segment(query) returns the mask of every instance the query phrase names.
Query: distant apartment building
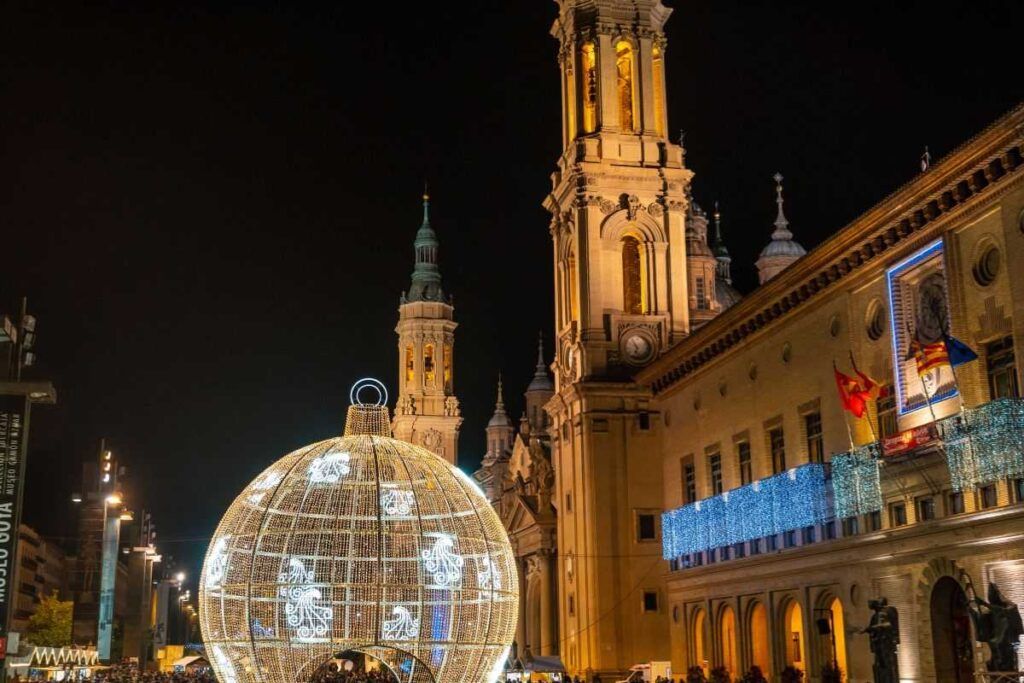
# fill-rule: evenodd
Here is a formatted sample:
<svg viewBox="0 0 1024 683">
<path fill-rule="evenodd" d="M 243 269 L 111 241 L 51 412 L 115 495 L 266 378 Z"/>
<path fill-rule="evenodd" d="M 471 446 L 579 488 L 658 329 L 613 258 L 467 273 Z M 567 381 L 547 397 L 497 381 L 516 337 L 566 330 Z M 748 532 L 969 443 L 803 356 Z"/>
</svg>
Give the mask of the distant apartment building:
<svg viewBox="0 0 1024 683">
<path fill-rule="evenodd" d="M 14 610 L 11 622 L 11 631 L 25 633 L 31 617 L 36 611 L 44 595 L 55 594 L 62 599 L 67 599 L 66 569 L 67 565 L 65 553 L 57 544 L 43 538 L 33 529 L 25 524 L 21 524 L 19 530 L 18 564 L 15 569 L 13 585 L 13 596 Z"/>
</svg>

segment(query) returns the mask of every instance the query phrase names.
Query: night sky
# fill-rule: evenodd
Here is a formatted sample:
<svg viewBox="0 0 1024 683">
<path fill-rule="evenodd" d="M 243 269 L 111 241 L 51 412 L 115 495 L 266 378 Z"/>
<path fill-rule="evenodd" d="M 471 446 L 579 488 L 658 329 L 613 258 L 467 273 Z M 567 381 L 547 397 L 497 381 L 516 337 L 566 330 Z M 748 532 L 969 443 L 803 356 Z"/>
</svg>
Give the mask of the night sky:
<svg viewBox="0 0 1024 683">
<path fill-rule="evenodd" d="M 557 11 L 551 0 L 401 3 L 243 3 L 195 8 L 186 3 L 7 3 L 0 12 L 0 307 L 12 311 L 23 294 L 38 318 L 38 365 L 28 375 L 54 380 L 61 403 L 34 411 L 25 520 L 53 539 L 68 538 L 73 527 L 70 493 L 78 489 L 81 464 L 105 435 L 132 476 L 127 503 L 154 512 L 160 549 L 197 567 L 216 522 L 233 497 L 260 469 L 298 446 L 341 432 L 349 384 L 368 374 L 395 386 L 398 295 L 408 286 L 423 181 L 430 183 L 445 286 L 457 305 L 456 388 L 463 405 L 462 465 L 473 471 L 483 451 L 483 427 L 493 408 L 495 375 L 502 370 L 514 418 L 533 369 L 537 331 L 552 335 L 551 253 L 547 214 L 541 206 L 561 143 L 556 43 L 547 33 Z M 775 170 L 786 175 L 786 211 L 798 240 L 812 247 L 915 175 L 924 144 L 939 158 L 1024 98 L 1020 44 L 1024 3 L 1007 1 L 822 3 L 818 1 L 678 0 L 670 23 L 667 78 L 671 130 L 687 130 L 688 164 L 696 172 L 695 197 L 706 208 L 719 199 L 739 287 L 748 292 L 754 281 L 753 261 L 772 230 Z"/>
</svg>

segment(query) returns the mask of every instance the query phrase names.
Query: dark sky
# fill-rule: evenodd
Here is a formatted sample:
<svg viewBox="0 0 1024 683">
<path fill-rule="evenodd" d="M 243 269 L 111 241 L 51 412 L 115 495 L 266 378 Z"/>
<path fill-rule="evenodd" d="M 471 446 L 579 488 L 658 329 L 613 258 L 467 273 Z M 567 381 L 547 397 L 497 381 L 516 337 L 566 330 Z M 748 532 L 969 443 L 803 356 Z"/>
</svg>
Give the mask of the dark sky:
<svg viewBox="0 0 1024 683">
<path fill-rule="evenodd" d="M 26 520 L 54 538 L 68 535 L 80 464 L 106 435 L 136 481 L 128 504 L 153 510 L 163 550 L 197 564 L 221 511 L 256 473 L 289 450 L 341 431 L 349 384 L 367 374 L 395 383 L 397 298 L 408 282 L 423 179 L 430 181 L 446 289 L 456 297 L 456 384 L 464 410 L 463 463 L 471 471 L 479 460 L 498 369 L 504 372 L 515 416 L 532 370 L 538 329 L 551 339 L 552 311 L 549 221 L 541 206 L 560 143 L 556 42 L 547 35 L 557 6 L 546 0 L 391 3 L 246 3 L 189 7 L 190 3 L 6 3 L 0 13 L 0 222 L 3 238 L 0 304 L 9 310 L 26 294 L 39 321 L 37 375 L 54 379 L 61 404 L 34 412 Z M 740 285 L 749 290 L 756 254 L 768 238 L 774 214 L 772 173 L 784 172 L 790 226 L 806 246 L 816 244 L 914 175 L 925 143 L 938 158 L 1024 98 L 1019 34 L 1024 8 L 1018 0 L 828 3 L 805 1 L 677 0 L 669 26 L 668 81 L 671 129 L 686 129 L 689 165 L 696 171 L 695 197 L 708 208 L 718 198 Z"/>
</svg>

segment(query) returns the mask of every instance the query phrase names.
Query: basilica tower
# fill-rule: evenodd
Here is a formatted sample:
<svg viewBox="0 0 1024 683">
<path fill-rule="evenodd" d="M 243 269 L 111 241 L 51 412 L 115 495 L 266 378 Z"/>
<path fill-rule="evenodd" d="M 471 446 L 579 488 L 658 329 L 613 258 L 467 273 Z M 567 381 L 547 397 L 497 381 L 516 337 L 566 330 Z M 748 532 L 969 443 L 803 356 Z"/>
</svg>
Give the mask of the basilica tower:
<svg viewBox="0 0 1024 683">
<path fill-rule="evenodd" d="M 457 324 L 453 318 L 453 306 L 443 293 L 438 262 L 439 241 L 430 223 L 429 195 L 423 194 L 423 221 L 414 241 L 415 263 L 409 291 L 402 295 L 397 326 L 399 394 L 393 422 L 393 433 L 398 439 L 423 446 L 453 464 L 457 464 L 458 438 L 462 419 L 458 400 L 454 394 L 454 334 Z"/>
<path fill-rule="evenodd" d="M 685 166 L 684 149 L 668 140 L 664 26 L 671 12 L 658 0 L 558 0 L 559 11 L 551 32 L 561 45 L 558 56 L 561 83 L 563 146 L 545 205 L 552 215 L 556 345 L 555 394 L 547 404 L 557 488 L 561 655 L 570 672 L 617 681 L 635 663 L 668 658 L 668 618 L 660 576 L 667 570 L 660 558 L 658 523 L 663 497 L 658 415 L 649 410 L 650 391 L 630 380 L 634 374 L 691 332 L 687 264 L 687 191 L 692 174 Z"/>
</svg>

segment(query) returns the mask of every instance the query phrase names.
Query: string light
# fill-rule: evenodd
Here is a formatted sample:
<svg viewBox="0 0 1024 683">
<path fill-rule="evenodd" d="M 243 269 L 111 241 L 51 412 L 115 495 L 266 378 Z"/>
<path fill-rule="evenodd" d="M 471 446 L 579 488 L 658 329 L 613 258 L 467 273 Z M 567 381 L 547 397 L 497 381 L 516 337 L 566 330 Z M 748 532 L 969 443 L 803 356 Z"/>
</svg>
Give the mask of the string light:
<svg viewBox="0 0 1024 683">
<path fill-rule="evenodd" d="M 516 627 L 519 600 L 514 553 L 500 519 L 473 481 L 429 451 L 391 438 L 386 406 L 362 404 L 350 408 L 345 436 L 311 445 L 285 456 L 257 477 L 230 506 L 211 541 L 201 577 L 199 601 L 200 623 L 218 679 L 227 683 L 289 683 L 310 678 L 336 654 L 350 650 L 365 652 L 408 680 L 409 673 L 427 668 L 433 680 L 454 683 L 492 683 L 503 669 Z"/>
<path fill-rule="evenodd" d="M 820 464 L 806 464 L 779 474 L 704 500 L 663 513 L 663 557 L 671 560 L 679 556 L 734 544 L 822 523 L 830 517 L 827 496 L 824 466 Z"/>
<path fill-rule="evenodd" d="M 940 432 L 943 437 L 952 490 L 960 492 L 1003 479 L 1024 477 L 1024 400 L 1004 398 L 965 411 L 963 416 L 956 415 L 940 422 Z"/>
<path fill-rule="evenodd" d="M 832 486 L 835 516 L 842 519 L 881 510 L 883 505 L 878 458 L 879 450 L 875 442 L 842 454 L 834 455 L 831 459 Z"/>
</svg>

